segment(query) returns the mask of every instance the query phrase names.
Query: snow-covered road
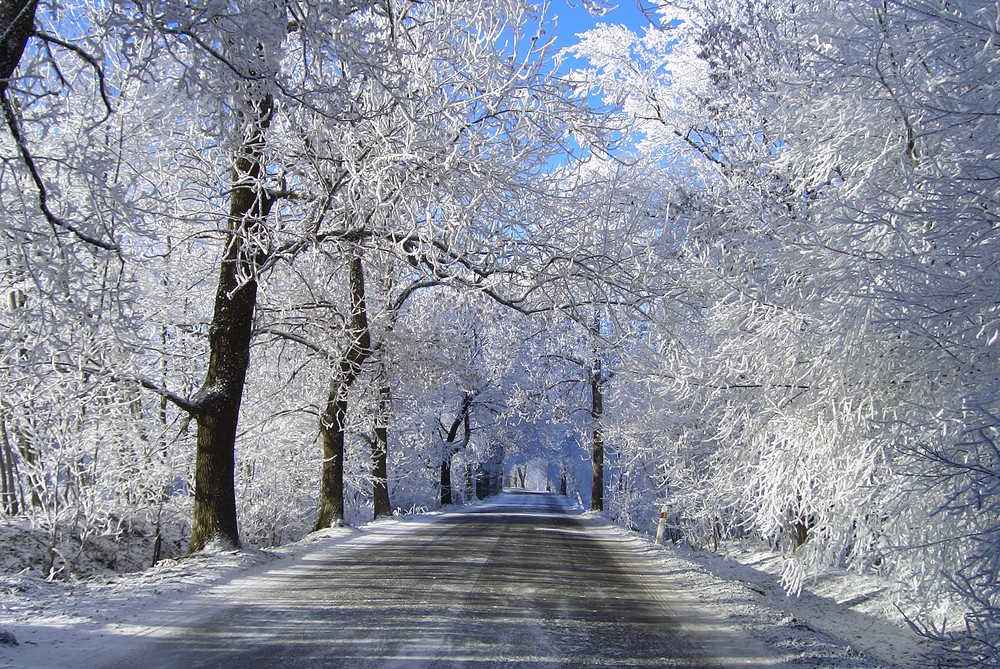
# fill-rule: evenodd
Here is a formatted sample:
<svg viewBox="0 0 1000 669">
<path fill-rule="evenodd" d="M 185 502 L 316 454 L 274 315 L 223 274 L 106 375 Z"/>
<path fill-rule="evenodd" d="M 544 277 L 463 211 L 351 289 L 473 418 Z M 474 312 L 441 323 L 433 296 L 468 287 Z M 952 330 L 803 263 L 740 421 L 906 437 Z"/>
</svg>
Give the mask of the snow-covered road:
<svg viewBox="0 0 1000 669">
<path fill-rule="evenodd" d="M 217 606 L 207 601 L 190 618 L 172 623 L 168 633 L 104 666 L 127 669 L 138 665 L 162 667 L 372 667 L 503 666 L 515 662 L 521 666 L 719 666 L 708 657 L 718 653 L 728 662 L 745 656 L 745 639 L 737 641 L 724 623 L 695 613 L 696 605 L 680 593 L 655 587 L 647 564 L 635 559 L 633 551 L 577 515 L 567 514 L 565 499 L 547 494 L 509 494 L 493 503 L 462 513 L 449 514 L 412 532 L 371 537 L 348 550 L 306 556 L 298 562 L 219 589 Z"/>
<path fill-rule="evenodd" d="M 245 562 L 220 569 L 218 559 L 246 560 L 249 553 L 187 559 L 161 571 L 154 583 L 149 573 L 106 590 L 67 591 L 62 604 L 47 604 L 57 615 L 40 611 L 12 628 L 22 645 L 0 649 L 0 667 L 139 669 L 218 667 L 399 667 L 548 667 L 891 667 L 891 663 L 872 663 L 838 639 L 818 633 L 809 625 L 765 606 L 770 598 L 738 581 L 722 580 L 609 524 L 604 518 L 578 512 L 565 498 L 540 493 L 507 493 L 484 504 L 454 512 L 374 523 L 361 530 L 337 530 L 314 537 L 284 557 L 246 568 Z"/>
</svg>

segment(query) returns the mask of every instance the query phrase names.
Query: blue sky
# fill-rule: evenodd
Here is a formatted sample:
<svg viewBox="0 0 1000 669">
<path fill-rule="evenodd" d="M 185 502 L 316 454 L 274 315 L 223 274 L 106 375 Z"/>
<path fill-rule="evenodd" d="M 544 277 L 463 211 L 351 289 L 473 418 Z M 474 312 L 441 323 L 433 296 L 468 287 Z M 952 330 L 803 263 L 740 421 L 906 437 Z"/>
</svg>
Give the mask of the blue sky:
<svg viewBox="0 0 1000 669">
<path fill-rule="evenodd" d="M 583 32 L 600 23 L 613 24 L 623 24 L 641 34 L 644 27 L 650 24 L 637 5 L 637 0 L 621 0 L 612 11 L 603 16 L 597 17 L 591 16 L 578 0 L 570 5 L 570 0 L 554 0 L 551 6 L 551 13 L 558 17 L 558 25 L 556 33 L 556 45 L 561 48 L 574 45 L 577 41 L 576 34 Z M 651 4 L 646 0 L 642 5 L 648 8 Z"/>
</svg>

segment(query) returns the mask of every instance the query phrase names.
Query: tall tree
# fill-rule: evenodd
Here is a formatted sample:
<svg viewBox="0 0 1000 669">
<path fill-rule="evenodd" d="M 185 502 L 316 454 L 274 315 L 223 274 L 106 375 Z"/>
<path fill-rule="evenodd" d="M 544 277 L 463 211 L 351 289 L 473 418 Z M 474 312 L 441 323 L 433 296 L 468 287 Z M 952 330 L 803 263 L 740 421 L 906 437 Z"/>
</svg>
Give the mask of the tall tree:
<svg viewBox="0 0 1000 669">
<path fill-rule="evenodd" d="M 191 399 L 191 407 L 198 424 L 194 506 L 190 552 L 199 551 L 215 540 L 236 547 L 240 546 L 236 514 L 234 458 L 239 413 L 250 356 L 250 343 L 257 292 L 256 267 L 259 260 L 259 239 L 274 202 L 265 185 L 265 153 L 266 131 L 272 120 L 274 102 L 268 93 L 247 101 L 237 114 L 243 137 L 233 159 L 232 186 L 225 250 L 221 263 L 213 317 L 209 330 L 210 357 L 204 384 Z"/>
<path fill-rule="evenodd" d="M 344 472 L 345 444 L 349 394 L 372 350 L 364 283 L 364 275 L 361 253 L 355 249 L 349 259 L 349 285 L 350 293 L 349 326 L 347 330 L 348 343 L 335 367 L 330 383 L 326 406 L 321 416 L 320 427 L 323 449 L 323 461 L 318 516 L 315 529 L 327 528 L 344 520 Z"/>
<path fill-rule="evenodd" d="M 389 441 L 389 422 L 391 418 L 391 387 L 387 371 L 384 364 L 380 362 L 379 371 L 376 377 L 378 393 L 374 432 L 375 438 L 372 442 L 373 515 L 377 518 L 381 516 L 389 515 L 392 511 L 389 486 L 388 465 Z"/>
<path fill-rule="evenodd" d="M 471 411 L 475 394 L 467 391 L 463 396 L 460 406 L 451 423 L 443 433 L 439 471 L 440 471 L 440 504 L 443 506 L 452 504 L 454 500 L 452 485 L 452 469 L 454 456 L 470 442 L 472 428 L 471 421 Z M 461 440 L 459 432 L 460 428 L 462 431 Z M 442 428 L 446 427 L 442 423 Z"/>
<path fill-rule="evenodd" d="M 187 71 L 151 55 L 147 67 L 164 66 L 181 91 L 193 85 L 204 97 L 189 103 L 220 115 L 210 123 L 190 126 L 192 134 L 205 129 L 217 136 L 206 141 L 229 149 L 205 152 L 203 165 L 211 165 L 212 158 L 229 164 L 226 176 L 220 163 L 217 177 L 229 181 L 224 197 L 228 204 L 221 233 L 222 248 L 217 267 L 218 277 L 208 334 L 208 358 L 201 387 L 188 397 L 166 389 L 165 384 L 144 378 L 143 385 L 160 393 L 197 421 L 193 520 L 189 551 L 194 553 L 212 543 L 239 547 L 240 541 L 236 513 L 235 452 L 238 421 L 250 359 L 250 350 L 259 281 L 276 233 L 268 219 L 282 189 L 269 170 L 268 136 L 277 113 L 294 95 L 279 81 L 288 38 L 289 6 L 267 1 L 247 2 L 230 11 L 199 3 L 181 6 L 167 1 L 155 6 L 138 5 L 133 14 L 125 14 L 138 34 L 146 35 L 152 43 L 163 43 L 166 52 L 183 52 L 192 67 L 204 67 L 204 76 L 188 84 Z M 188 212 L 167 210 L 162 215 L 184 217 Z M 207 198 L 218 185 L 208 183 L 204 183 Z M 191 137 L 194 145 L 207 138 Z"/>
<path fill-rule="evenodd" d="M 604 511 L 605 466 L 604 443 L 604 431 L 602 423 L 604 419 L 604 378 L 600 353 L 595 353 L 590 370 L 590 380 L 591 402 L 590 412 L 592 439 L 592 460 L 593 482 L 590 507 L 592 511 Z"/>
</svg>

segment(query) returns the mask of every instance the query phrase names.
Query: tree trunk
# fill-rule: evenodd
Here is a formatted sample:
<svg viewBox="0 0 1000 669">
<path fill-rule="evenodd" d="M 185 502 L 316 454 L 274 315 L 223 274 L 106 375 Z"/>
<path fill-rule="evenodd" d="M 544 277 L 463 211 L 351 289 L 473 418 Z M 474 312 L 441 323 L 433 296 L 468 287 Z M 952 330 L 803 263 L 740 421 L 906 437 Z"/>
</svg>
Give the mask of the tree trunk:
<svg viewBox="0 0 1000 669">
<path fill-rule="evenodd" d="M 324 529 L 344 520 L 344 481 L 345 434 L 349 392 L 371 352 L 370 334 L 366 307 L 363 268 L 360 252 L 354 252 L 349 263 L 349 278 L 351 298 L 351 323 L 349 332 L 351 340 L 340 362 L 337 376 L 331 381 L 326 408 L 321 418 L 320 429 L 324 448 L 318 518 L 314 530 Z"/>
<path fill-rule="evenodd" d="M 25 476 L 30 493 L 31 507 L 37 509 L 42 507 L 42 483 L 39 479 L 36 466 L 40 457 L 40 453 L 30 442 L 23 432 L 18 431 L 17 435 L 20 461 L 25 465 L 27 472 Z M 22 488 L 22 496 L 20 502 L 21 507 L 26 510 L 25 502 Z"/>
<path fill-rule="evenodd" d="M 326 408 L 321 418 L 320 430 L 323 448 L 323 458 L 321 488 L 317 521 L 314 530 L 327 528 L 344 521 L 344 487 L 343 483 L 345 443 L 345 427 L 348 405 L 346 394 L 347 390 L 334 380 L 331 386 Z"/>
<path fill-rule="evenodd" d="M 502 493 L 504 485 L 504 451 L 502 446 L 496 445 L 493 454 L 488 462 L 487 471 L 486 470 L 487 481 L 485 493 L 486 496 L 494 496 Z"/>
<path fill-rule="evenodd" d="M 34 23 L 38 0 L 0 0 L 0 34 L 3 38 L 0 42 L 0 95 L 5 96 L 11 79 L 23 54 L 26 44 L 34 29 Z"/>
<path fill-rule="evenodd" d="M 488 481 L 487 476 L 482 466 L 480 465 L 476 467 L 474 479 L 474 484 L 475 496 L 477 500 L 484 500 L 488 495 Z"/>
<path fill-rule="evenodd" d="M 3 406 L 0 415 L 0 437 L 4 455 L 3 478 L 4 508 L 9 515 L 18 515 L 23 507 L 23 488 L 20 489 L 20 478 L 17 468 L 16 452 L 12 444 L 12 430 L 18 442 L 23 441 L 16 427 L 10 428 L 8 424 L 8 410 Z M 8 310 L 13 314 L 24 308 L 27 303 L 27 294 L 19 289 L 13 289 L 8 296 Z M 19 338 L 17 360 L 22 361 L 27 358 L 27 352 L 24 347 L 23 337 Z M 11 264 L 8 260 L 8 269 Z"/>
<path fill-rule="evenodd" d="M 388 378 L 383 378 L 379 388 L 378 413 L 375 430 L 375 441 L 373 445 L 373 512 L 375 518 L 391 514 L 391 506 L 388 488 L 387 461 L 388 443 L 388 423 L 390 411 L 391 391 Z"/>
<path fill-rule="evenodd" d="M 591 504 L 591 511 L 603 511 L 604 505 L 604 447 L 601 423 L 603 411 L 602 369 L 599 355 L 595 355 L 591 376 L 592 404 L 591 410 L 593 438 L 593 482 Z"/>
<path fill-rule="evenodd" d="M 440 504 L 443 506 L 453 504 L 451 476 L 451 455 L 447 452 L 441 463 L 440 470 Z"/>
<path fill-rule="evenodd" d="M 257 261 L 254 238 L 259 235 L 273 203 L 263 186 L 265 133 L 272 117 L 273 103 L 268 95 L 251 105 L 249 112 L 238 115 L 244 126 L 244 140 L 234 156 L 233 180 L 226 250 L 221 264 L 212 322 L 209 329 L 210 358 L 205 380 L 201 388 L 192 398 L 197 424 L 197 439 L 194 512 L 189 553 L 197 552 L 213 541 L 234 549 L 240 546 L 237 523 L 234 474 L 235 446 L 238 418 L 249 360 L 249 350 L 257 289 L 254 270 Z"/>
<path fill-rule="evenodd" d="M 471 433 L 471 425 L 469 421 L 469 414 L 475 394 L 467 393 L 464 398 L 460 409 L 447 433 L 441 465 L 440 474 L 440 502 L 442 506 L 453 503 L 451 468 L 451 461 L 455 454 L 470 441 Z M 465 426 L 463 442 L 456 444 L 459 427 Z"/>
<path fill-rule="evenodd" d="M 2 509 L 8 515 L 18 515 L 20 511 L 17 495 L 16 484 L 16 465 L 7 427 L 7 422 L 4 417 L 0 417 L 0 485 L 0 492 L 2 492 Z"/>
</svg>

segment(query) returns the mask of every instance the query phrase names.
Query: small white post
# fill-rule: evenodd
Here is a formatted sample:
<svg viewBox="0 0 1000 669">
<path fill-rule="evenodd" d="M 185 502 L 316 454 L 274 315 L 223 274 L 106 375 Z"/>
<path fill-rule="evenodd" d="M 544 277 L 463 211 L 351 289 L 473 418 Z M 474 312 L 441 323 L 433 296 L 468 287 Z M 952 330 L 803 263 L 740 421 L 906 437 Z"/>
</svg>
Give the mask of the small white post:
<svg viewBox="0 0 1000 669">
<path fill-rule="evenodd" d="M 666 511 L 661 510 L 660 517 L 658 524 L 655 540 L 655 543 L 662 546 L 665 532 L 666 515 Z"/>
</svg>

